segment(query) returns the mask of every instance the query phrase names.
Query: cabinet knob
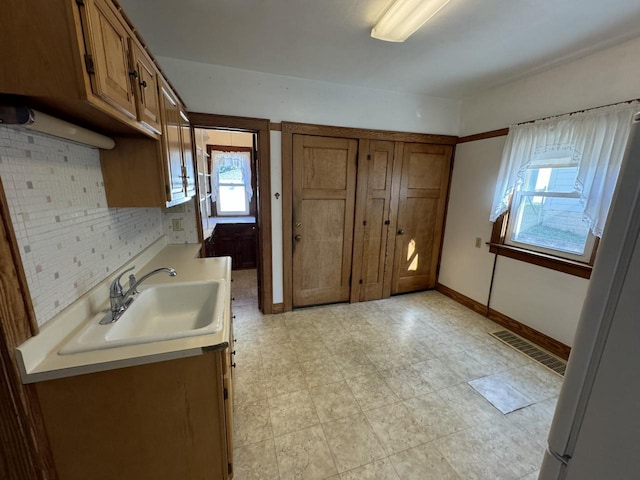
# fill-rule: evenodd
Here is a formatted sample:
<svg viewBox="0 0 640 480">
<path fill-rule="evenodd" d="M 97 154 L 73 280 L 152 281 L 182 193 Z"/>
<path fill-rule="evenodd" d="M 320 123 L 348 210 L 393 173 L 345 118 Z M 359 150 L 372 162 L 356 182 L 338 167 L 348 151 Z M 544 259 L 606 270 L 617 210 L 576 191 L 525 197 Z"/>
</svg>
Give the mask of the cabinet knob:
<svg viewBox="0 0 640 480">
<path fill-rule="evenodd" d="M 147 82 L 144 80 L 141 82 L 139 82 L 139 85 L 144 88 L 148 87 L 147 86 Z"/>
<path fill-rule="evenodd" d="M 234 338 L 234 343 L 238 342 L 236 341 L 238 340 Z"/>
<path fill-rule="evenodd" d="M 397 235 L 402 235 L 406 232 L 402 229 L 399 229 L 397 233 L 399 234 Z"/>
<path fill-rule="evenodd" d="M 130 73 L 128 74 L 134 78 L 137 78 L 138 76 L 138 72 L 135 70 L 131 70 L 127 73 Z"/>
<path fill-rule="evenodd" d="M 235 362 L 231 364 L 232 368 L 236 368 L 236 363 Z"/>
<path fill-rule="evenodd" d="M 302 238 L 301 235 L 297 234 L 299 235 L 295 235 L 294 239 L 298 242 L 301 241 Z"/>
<path fill-rule="evenodd" d="M 236 315 L 234 315 L 233 314 L 232 319 L 236 319 Z"/>
<path fill-rule="evenodd" d="M 231 353 L 231 355 L 236 355 L 236 350 L 233 350 Z"/>
</svg>

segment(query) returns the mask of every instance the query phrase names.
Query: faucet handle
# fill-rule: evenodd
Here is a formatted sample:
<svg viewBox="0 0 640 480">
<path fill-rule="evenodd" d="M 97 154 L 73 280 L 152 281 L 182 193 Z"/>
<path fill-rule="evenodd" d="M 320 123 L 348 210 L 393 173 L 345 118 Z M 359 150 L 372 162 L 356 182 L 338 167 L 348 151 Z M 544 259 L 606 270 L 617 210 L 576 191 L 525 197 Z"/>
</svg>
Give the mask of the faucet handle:
<svg viewBox="0 0 640 480">
<path fill-rule="evenodd" d="M 130 274 L 129 277 L 129 292 L 133 294 L 140 293 L 137 291 L 136 284 L 136 278 L 134 274 Z"/>
<path fill-rule="evenodd" d="M 131 271 L 135 269 L 135 266 L 132 266 L 132 267 L 120 273 L 113 281 L 111 285 L 110 292 L 110 293 L 112 297 L 117 296 L 122 296 L 123 292 L 121 283 L 120 282 L 121 277 L 127 272 Z"/>
</svg>

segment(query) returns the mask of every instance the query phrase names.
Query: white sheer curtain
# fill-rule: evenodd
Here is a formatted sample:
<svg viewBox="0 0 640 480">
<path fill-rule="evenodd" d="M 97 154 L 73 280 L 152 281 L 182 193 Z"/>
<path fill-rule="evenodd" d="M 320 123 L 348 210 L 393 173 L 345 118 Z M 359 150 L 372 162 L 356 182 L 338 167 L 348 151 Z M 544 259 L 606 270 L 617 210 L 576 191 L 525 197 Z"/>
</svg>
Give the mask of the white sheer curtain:
<svg viewBox="0 0 640 480">
<path fill-rule="evenodd" d="M 503 154 L 490 216 L 490 220 L 494 221 L 509 208 L 509 202 L 512 194 L 522 183 L 527 170 L 539 166 L 553 167 L 553 160 L 578 166 L 578 173 L 574 189 L 584 207 L 584 217 L 594 235 L 601 237 L 630 130 L 632 117 L 640 108 L 638 103 L 603 108 L 582 113 L 510 127 Z"/>
<path fill-rule="evenodd" d="M 213 172 L 212 179 L 212 200 L 216 202 L 219 185 L 219 178 L 218 173 L 221 167 L 226 167 L 239 168 L 242 172 L 245 190 L 247 197 L 247 202 L 250 202 L 253 194 L 251 183 L 251 156 L 250 152 L 232 152 L 212 151 Z"/>
</svg>

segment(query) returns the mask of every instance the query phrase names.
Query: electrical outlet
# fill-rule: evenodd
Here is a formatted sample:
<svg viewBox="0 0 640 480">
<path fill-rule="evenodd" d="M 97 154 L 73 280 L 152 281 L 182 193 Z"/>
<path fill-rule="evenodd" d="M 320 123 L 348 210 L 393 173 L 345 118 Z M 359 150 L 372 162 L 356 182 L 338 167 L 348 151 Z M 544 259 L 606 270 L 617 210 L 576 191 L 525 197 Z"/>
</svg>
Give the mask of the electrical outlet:
<svg viewBox="0 0 640 480">
<path fill-rule="evenodd" d="M 176 218 L 172 220 L 172 227 L 173 231 L 181 231 L 183 230 L 182 223 L 182 219 L 180 218 Z"/>
<path fill-rule="evenodd" d="M 481 248 L 482 241 L 481 237 L 476 237 L 475 242 L 475 247 L 477 248 Z"/>
</svg>

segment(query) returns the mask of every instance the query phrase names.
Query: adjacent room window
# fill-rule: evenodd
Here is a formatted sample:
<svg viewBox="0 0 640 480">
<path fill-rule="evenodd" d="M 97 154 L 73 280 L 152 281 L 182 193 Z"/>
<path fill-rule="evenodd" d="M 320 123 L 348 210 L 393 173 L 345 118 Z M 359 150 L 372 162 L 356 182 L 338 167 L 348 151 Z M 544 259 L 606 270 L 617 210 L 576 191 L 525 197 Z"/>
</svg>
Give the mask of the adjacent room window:
<svg viewBox="0 0 640 480">
<path fill-rule="evenodd" d="M 580 270 L 579 265 L 584 264 L 586 268 L 593 263 L 597 240 L 602 234 L 629 134 L 633 116 L 638 110 L 638 105 L 628 104 L 511 127 L 504 149 L 490 220 L 495 222 L 491 251 L 526 261 L 587 277 L 591 267 Z M 568 271 L 561 265 L 570 263 L 579 267 Z"/>
<path fill-rule="evenodd" d="M 212 199 L 215 203 L 216 212 L 218 216 L 239 216 L 250 215 L 251 201 L 253 194 L 251 168 L 251 149 L 238 147 L 238 151 L 227 151 L 211 150 L 212 163 L 213 167 L 212 172 Z"/>
</svg>

